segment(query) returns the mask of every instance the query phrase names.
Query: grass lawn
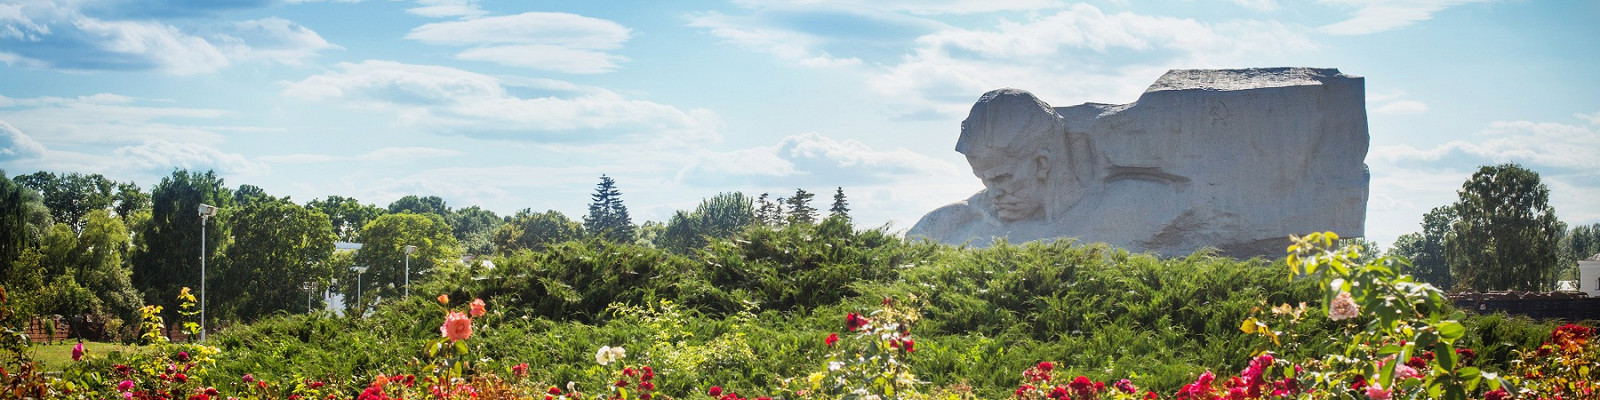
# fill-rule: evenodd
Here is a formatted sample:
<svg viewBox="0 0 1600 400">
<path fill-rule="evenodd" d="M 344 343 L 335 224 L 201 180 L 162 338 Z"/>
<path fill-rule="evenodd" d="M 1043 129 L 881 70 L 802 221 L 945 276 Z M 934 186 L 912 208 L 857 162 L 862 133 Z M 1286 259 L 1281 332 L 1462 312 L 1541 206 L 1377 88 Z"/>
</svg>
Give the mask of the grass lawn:
<svg viewBox="0 0 1600 400">
<path fill-rule="evenodd" d="M 41 363 L 41 371 L 58 371 L 64 369 L 66 365 L 72 362 L 71 351 L 77 342 L 70 342 L 48 345 L 36 344 L 29 347 L 29 351 L 36 361 Z M 134 352 L 143 350 L 142 346 L 97 342 L 84 342 L 86 353 L 103 356 L 112 352 Z"/>
</svg>

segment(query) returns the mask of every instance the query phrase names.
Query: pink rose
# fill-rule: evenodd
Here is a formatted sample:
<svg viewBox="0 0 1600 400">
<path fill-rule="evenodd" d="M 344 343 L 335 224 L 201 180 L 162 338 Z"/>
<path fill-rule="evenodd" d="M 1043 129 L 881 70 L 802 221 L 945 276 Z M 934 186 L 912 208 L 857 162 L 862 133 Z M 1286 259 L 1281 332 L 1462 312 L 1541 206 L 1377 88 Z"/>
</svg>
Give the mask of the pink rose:
<svg viewBox="0 0 1600 400">
<path fill-rule="evenodd" d="M 75 361 L 81 361 L 82 358 L 85 352 L 82 342 L 79 342 L 72 348 L 71 353 L 72 359 Z"/>
<path fill-rule="evenodd" d="M 475 299 L 470 305 L 470 310 L 469 312 L 472 317 L 479 317 L 485 314 L 487 309 L 485 309 L 486 303 L 481 299 Z"/>
<path fill-rule="evenodd" d="M 134 384 L 131 380 L 124 380 L 116 386 L 119 391 L 126 392 L 130 391 L 133 388 Z"/>
<path fill-rule="evenodd" d="M 452 341 L 464 340 L 470 337 L 472 333 L 471 322 L 467 315 L 459 312 L 450 312 L 445 321 L 440 328 L 442 336 L 448 338 Z"/>
</svg>

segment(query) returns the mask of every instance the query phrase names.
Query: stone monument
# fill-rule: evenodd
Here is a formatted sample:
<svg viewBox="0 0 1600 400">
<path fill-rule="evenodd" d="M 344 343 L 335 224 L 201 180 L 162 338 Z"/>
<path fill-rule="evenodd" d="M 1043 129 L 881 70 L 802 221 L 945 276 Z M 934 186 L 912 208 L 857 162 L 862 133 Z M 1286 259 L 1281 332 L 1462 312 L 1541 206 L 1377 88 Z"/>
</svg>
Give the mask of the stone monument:
<svg viewBox="0 0 1600 400">
<path fill-rule="evenodd" d="M 982 95 L 962 124 L 955 150 L 963 154 L 986 188 L 967 199 L 928 212 L 908 233 L 908 237 L 924 237 L 943 243 L 986 247 L 1001 237 L 1013 242 L 1072 237 L 1083 243 L 1103 242 L 1132 251 L 1176 256 L 1211 246 L 1230 256 L 1282 256 L 1290 235 L 1330 230 L 1344 237 L 1363 237 L 1369 178 L 1364 162 L 1369 142 L 1365 110 L 1363 78 L 1344 75 L 1335 69 L 1267 68 L 1227 70 L 1172 70 L 1163 75 L 1133 103 L 1118 105 L 1090 103 L 1056 109 L 1023 90 L 999 89 Z"/>
</svg>

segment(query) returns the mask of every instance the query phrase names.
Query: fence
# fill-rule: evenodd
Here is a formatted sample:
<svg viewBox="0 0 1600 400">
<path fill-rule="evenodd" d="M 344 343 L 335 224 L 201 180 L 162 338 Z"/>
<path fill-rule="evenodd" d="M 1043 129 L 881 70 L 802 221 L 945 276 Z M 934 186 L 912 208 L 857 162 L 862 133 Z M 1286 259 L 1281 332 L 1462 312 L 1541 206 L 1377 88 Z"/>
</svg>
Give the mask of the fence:
<svg viewBox="0 0 1600 400">
<path fill-rule="evenodd" d="M 1590 298 L 1585 296 L 1565 293 L 1492 292 L 1487 293 L 1467 293 L 1451 295 L 1451 299 L 1458 308 L 1475 311 L 1481 314 L 1504 312 L 1508 314 L 1521 315 L 1537 319 L 1552 319 L 1570 321 L 1600 320 L 1600 298 Z"/>
</svg>

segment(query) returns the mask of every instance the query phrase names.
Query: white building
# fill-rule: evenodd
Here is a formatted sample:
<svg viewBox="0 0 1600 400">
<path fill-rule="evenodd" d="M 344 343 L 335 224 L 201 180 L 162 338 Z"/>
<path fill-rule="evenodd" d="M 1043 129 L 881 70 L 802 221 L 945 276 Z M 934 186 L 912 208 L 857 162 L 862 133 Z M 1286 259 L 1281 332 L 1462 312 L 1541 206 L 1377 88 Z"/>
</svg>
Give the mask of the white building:
<svg viewBox="0 0 1600 400">
<path fill-rule="evenodd" d="M 1597 254 L 1579 262 L 1579 290 L 1588 294 L 1590 298 L 1600 297 L 1600 254 Z"/>
</svg>

